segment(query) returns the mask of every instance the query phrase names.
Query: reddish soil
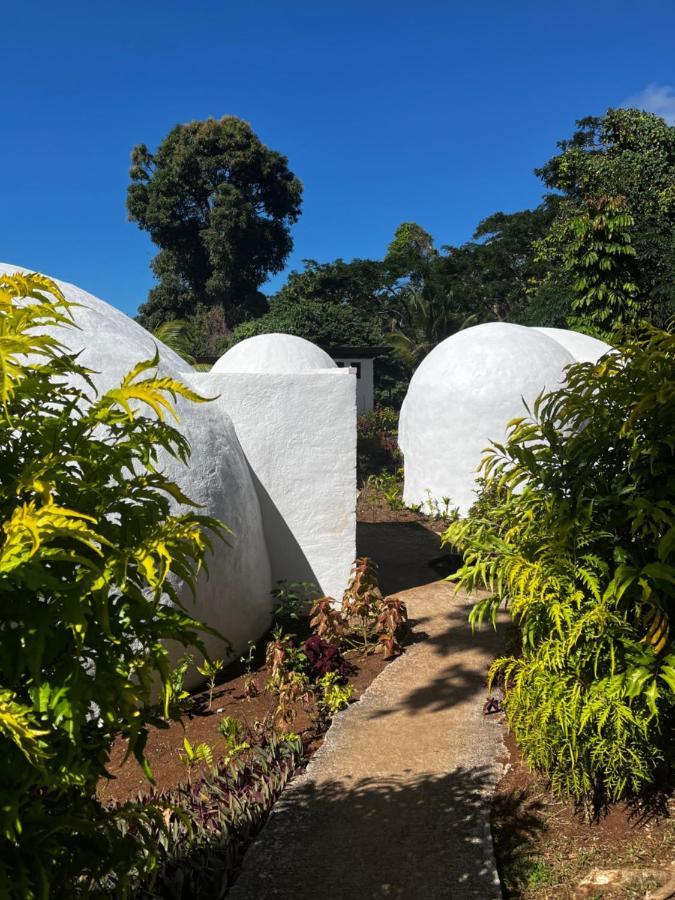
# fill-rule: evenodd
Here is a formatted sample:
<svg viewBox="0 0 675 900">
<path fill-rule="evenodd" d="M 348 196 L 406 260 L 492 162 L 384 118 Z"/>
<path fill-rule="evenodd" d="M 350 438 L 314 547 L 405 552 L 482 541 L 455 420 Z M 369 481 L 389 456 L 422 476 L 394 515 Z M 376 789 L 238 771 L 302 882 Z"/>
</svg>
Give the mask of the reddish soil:
<svg viewBox="0 0 675 900">
<path fill-rule="evenodd" d="M 214 691 L 210 709 L 208 689 L 192 693 L 189 710 L 181 723 L 170 723 L 167 729 L 151 728 L 146 751 L 159 790 L 173 788 L 186 779 L 186 769 L 180 758 L 185 736 L 193 747 L 203 742 L 214 748 L 215 753 L 225 749 L 224 740 L 217 729 L 222 718 L 229 715 L 251 729 L 258 722 L 270 721 L 276 709 L 276 695 L 264 689 L 269 673 L 260 659 L 251 673 L 257 692 L 255 696 L 246 696 L 245 684 L 249 677 L 239 664 L 234 664 L 224 673 Z M 131 756 L 122 767 L 127 741 L 118 741 L 113 748 L 109 770 L 114 779 L 102 781 L 99 788 L 99 796 L 103 799 L 129 800 L 148 790 L 149 784 L 135 759 Z M 343 655 L 355 670 L 347 679 L 355 691 L 353 699 L 357 699 L 387 664 L 380 653 L 366 655 L 362 652 L 350 651 Z M 321 744 L 323 736 L 316 724 L 317 706 L 312 702 L 305 704 L 298 701 L 294 706 L 296 714 L 295 721 L 286 728 L 301 735 L 306 756 L 310 756 Z M 262 639 L 258 644 L 264 648 L 267 639 Z"/>
<path fill-rule="evenodd" d="M 418 523 L 436 533 L 441 533 L 447 529 L 449 522 L 446 518 L 423 515 L 403 506 L 398 509 L 393 509 L 387 502 L 381 492 L 369 486 L 364 486 L 359 492 L 357 504 L 357 521 L 365 523 Z"/>
<path fill-rule="evenodd" d="M 615 804 L 590 823 L 572 804 L 556 800 L 548 790 L 545 779 L 529 770 L 523 761 L 512 734 L 505 735 L 509 759 L 506 772 L 497 787 L 493 805 L 493 834 L 505 896 L 511 900 L 535 898 L 563 900 L 575 900 L 582 897 L 642 898 L 649 887 L 645 880 L 657 869 L 670 873 L 670 864 L 675 856 L 675 798 L 658 796 L 651 805 Z M 620 870 L 628 876 L 620 884 L 612 883 L 587 889 L 578 885 L 591 870 Z"/>
</svg>

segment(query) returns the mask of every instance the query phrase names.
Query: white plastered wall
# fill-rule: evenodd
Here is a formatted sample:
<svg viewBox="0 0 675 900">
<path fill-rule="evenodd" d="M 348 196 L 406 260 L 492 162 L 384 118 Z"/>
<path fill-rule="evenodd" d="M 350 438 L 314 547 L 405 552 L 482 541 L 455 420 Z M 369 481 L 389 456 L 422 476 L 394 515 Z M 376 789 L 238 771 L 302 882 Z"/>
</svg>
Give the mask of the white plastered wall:
<svg viewBox="0 0 675 900">
<path fill-rule="evenodd" d="M 260 505 L 273 582 L 282 580 L 315 582 L 324 594 L 339 598 L 344 590 L 355 555 L 356 441 L 356 376 L 354 370 L 335 368 L 298 372 L 222 372 L 196 373 L 189 378 L 198 391 L 208 396 L 219 395 L 217 403 L 232 421 L 252 474 Z"/>
</svg>

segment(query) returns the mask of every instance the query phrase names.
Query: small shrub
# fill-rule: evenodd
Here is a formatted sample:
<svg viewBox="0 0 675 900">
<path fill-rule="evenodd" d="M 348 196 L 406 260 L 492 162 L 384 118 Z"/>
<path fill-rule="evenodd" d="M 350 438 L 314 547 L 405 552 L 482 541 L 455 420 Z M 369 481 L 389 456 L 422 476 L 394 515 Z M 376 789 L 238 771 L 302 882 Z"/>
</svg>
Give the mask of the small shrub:
<svg viewBox="0 0 675 900">
<path fill-rule="evenodd" d="M 245 738 L 245 730 L 237 720 L 230 716 L 225 716 L 221 720 L 218 726 L 219 733 L 224 737 L 226 745 L 226 757 L 228 760 L 234 757 L 238 754 L 246 750 L 250 749 L 250 743 Z"/>
<path fill-rule="evenodd" d="M 284 628 L 291 628 L 305 618 L 313 601 L 319 596 L 320 592 L 315 584 L 307 582 L 290 582 L 283 580 L 278 583 L 278 587 L 271 592 L 275 602 L 273 613 L 273 619 L 276 624 Z"/>
<path fill-rule="evenodd" d="M 279 627 L 273 633 L 273 640 L 268 642 L 266 650 L 266 664 L 271 674 L 272 683 L 284 679 L 288 673 L 295 672 L 304 673 L 307 665 L 307 659 L 303 650 L 298 649 L 295 645 L 293 636 L 283 633 Z"/>
<path fill-rule="evenodd" d="M 224 666 L 224 660 L 220 659 L 211 660 L 206 657 L 201 667 L 197 667 L 197 671 L 207 679 L 209 691 L 209 696 L 208 707 L 211 709 L 214 690 L 217 676 Z"/>
<path fill-rule="evenodd" d="M 392 473 L 382 472 L 376 475 L 370 475 L 367 480 L 366 485 L 373 493 L 374 497 L 381 496 L 393 512 L 404 508 L 402 497 L 403 488 L 402 475 L 403 470 L 399 469 L 396 473 Z"/>
<path fill-rule="evenodd" d="M 378 583 L 376 562 L 363 556 L 355 561 L 347 588 L 344 593 L 342 603 L 342 614 L 348 620 L 354 620 L 362 637 L 364 649 L 368 650 L 371 630 L 378 613 L 378 608 L 383 598 Z"/>
<path fill-rule="evenodd" d="M 179 752 L 180 759 L 187 771 L 188 777 L 188 781 L 191 781 L 192 773 L 193 769 L 206 765 L 211 765 L 213 758 L 213 748 L 208 744 L 203 742 L 193 747 L 187 737 L 183 738 L 183 750 Z"/>
<path fill-rule="evenodd" d="M 384 598 L 379 605 L 379 611 L 375 625 L 375 632 L 382 647 L 384 658 L 389 659 L 399 655 L 402 651 L 399 639 L 407 624 L 407 609 L 404 602 L 395 598 Z"/>
<path fill-rule="evenodd" d="M 328 672 L 318 681 L 319 695 L 317 703 L 322 714 L 327 718 L 331 718 L 338 712 L 346 708 L 353 699 L 354 689 L 352 685 L 345 685 L 340 675 L 336 672 Z"/>
<path fill-rule="evenodd" d="M 316 635 L 330 643 L 339 644 L 346 632 L 347 625 L 341 612 L 335 605 L 334 599 L 330 597 L 322 597 L 315 601 L 310 612 L 310 627 Z"/>
</svg>

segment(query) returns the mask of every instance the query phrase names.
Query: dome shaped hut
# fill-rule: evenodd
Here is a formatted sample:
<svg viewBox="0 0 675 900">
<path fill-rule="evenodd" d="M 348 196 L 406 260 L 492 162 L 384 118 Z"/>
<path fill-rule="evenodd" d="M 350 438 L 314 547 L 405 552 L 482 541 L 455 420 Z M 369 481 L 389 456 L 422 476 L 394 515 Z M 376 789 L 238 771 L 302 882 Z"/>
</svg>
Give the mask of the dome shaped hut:
<svg viewBox="0 0 675 900">
<path fill-rule="evenodd" d="M 262 373 L 289 374 L 336 368 L 336 364 L 326 352 L 308 340 L 292 335 L 280 333 L 272 333 L 250 337 L 233 346 L 212 367 L 212 373 L 236 372 L 241 373 Z"/>
<path fill-rule="evenodd" d="M 192 614 L 221 632 L 231 643 L 235 653 L 245 649 L 248 641 L 257 639 L 269 625 L 271 577 L 269 560 L 258 498 L 249 468 L 230 417 L 220 403 L 193 404 L 179 399 L 176 405 L 180 421 L 179 427 L 191 446 L 191 458 L 187 466 L 166 455 L 162 460 L 164 471 L 179 484 L 186 495 L 201 505 L 201 512 L 223 520 L 233 532 L 227 545 L 218 542 L 209 564 L 209 572 L 199 576 L 195 601 L 186 593 L 185 602 Z M 71 284 L 57 281 L 67 298 L 80 305 L 71 308 L 76 328 L 60 328 L 53 331 L 55 337 L 71 351 L 80 353 L 79 362 L 93 370 L 92 379 L 99 393 L 118 385 L 124 376 L 140 361 L 159 355 L 158 371 L 188 383 L 200 391 L 192 367 L 133 320 L 109 304 Z M 203 641 L 216 657 L 223 655 L 222 641 L 208 634 Z M 0 263 L 0 275 L 28 269 Z"/>
<path fill-rule="evenodd" d="M 466 514 L 475 500 L 476 469 L 490 440 L 502 441 L 509 420 L 524 413 L 523 399 L 530 405 L 542 390 L 555 388 L 562 382 L 564 368 L 576 360 L 557 340 L 535 329 L 508 323 L 487 323 L 465 329 L 444 340 L 427 355 L 413 375 L 400 414 L 399 443 L 404 456 L 404 500 L 407 505 L 420 504 L 426 509 L 429 502 L 458 507 L 461 514 Z"/>
</svg>

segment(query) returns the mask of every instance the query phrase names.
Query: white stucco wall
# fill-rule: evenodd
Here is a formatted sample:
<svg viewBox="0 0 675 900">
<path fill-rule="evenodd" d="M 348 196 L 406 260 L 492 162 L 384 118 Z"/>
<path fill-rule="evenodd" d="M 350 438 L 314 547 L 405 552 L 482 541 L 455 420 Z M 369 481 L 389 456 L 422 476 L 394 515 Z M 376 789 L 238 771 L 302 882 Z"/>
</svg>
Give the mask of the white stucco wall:
<svg viewBox="0 0 675 900">
<path fill-rule="evenodd" d="M 164 468 L 180 485 L 188 496 L 202 504 L 202 513 L 222 519 L 234 531 L 227 546 L 216 541 L 214 554 L 209 563 L 209 576 L 200 577 L 195 603 L 185 594 L 187 608 L 197 617 L 222 631 L 239 653 L 250 640 L 256 640 L 269 625 L 271 574 L 257 493 L 237 436 L 225 409 L 221 403 L 193 404 L 181 400 L 178 404 L 181 430 L 190 443 L 192 454 L 188 467 L 170 458 L 163 459 Z M 152 357 L 157 346 L 160 354 L 159 371 L 186 381 L 195 371 L 171 350 L 156 340 L 137 323 L 110 305 L 73 285 L 58 282 L 67 297 L 82 305 L 72 311 L 79 329 L 56 329 L 53 333 L 73 351 L 81 350 L 80 362 L 94 369 L 93 381 L 101 392 L 118 384 L 123 376 L 140 360 Z M 222 655 L 222 642 L 208 636 L 205 641 L 215 655 Z M 0 273 L 30 270 L 0 263 Z"/>
<path fill-rule="evenodd" d="M 531 328 L 505 323 L 487 323 L 460 331 L 439 344 L 423 361 L 413 375 L 401 411 L 399 425 L 399 443 L 404 456 L 404 500 L 406 504 L 425 503 L 430 495 L 440 502 L 446 497 L 465 514 L 474 502 L 476 469 L 489 442 L 505 438 L 505 424 L 513 417 L 524 414 L 523 398 L 530 404 L 543 389 L 553 389 L 561 383 L 565 366 L 574 362 L 574 358 L 559 342 Z"/>
<path fill-rule="evenodd" d="M 316 369 L 293 373 L 227 372 L 194 373 L 192 383 L 203 393 L 219 395 L 218 403 L 232 420 L 252 472 L 258 492 L 272 571 L 272 580 L 307 581 L 317 583 L 323 593 L 339 598 L 344 590 L 355 555 L 356 447 L 356 378 L 353 372 L 333 366 L 329 369 Z"/>
<path fill-rule="evenodd" d="M 553 339 L 571 354 L 575 361 L 595 363 L 606 353 L 613 349 L 610 345 L 598 339 L 582 333 L 567 329 L 539 327 L 533 329 Z"/>
</svg>

